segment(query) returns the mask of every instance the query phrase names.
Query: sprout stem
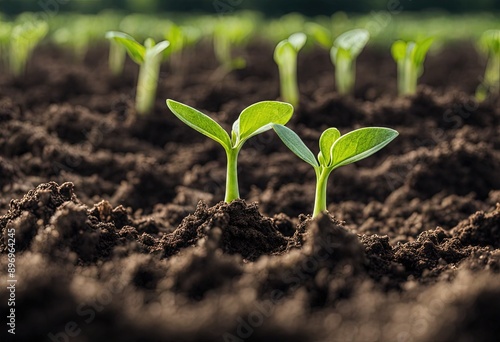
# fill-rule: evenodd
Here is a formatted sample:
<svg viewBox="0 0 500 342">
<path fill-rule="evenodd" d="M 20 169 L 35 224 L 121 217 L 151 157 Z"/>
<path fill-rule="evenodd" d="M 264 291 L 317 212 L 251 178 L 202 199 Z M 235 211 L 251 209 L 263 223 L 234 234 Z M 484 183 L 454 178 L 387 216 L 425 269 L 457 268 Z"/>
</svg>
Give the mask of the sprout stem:
<svg viewBox="0 0 500 342">
<path fill-rule="evenodd" d="M 226 183 L 226 187 L 225 202 L 229 203 L 236 199 L 240 198 L 239 191 L 238 183 L 237 164 L 237 160 L 239 152 L 239 149 L 226 149 L 227 161 L 227 168 Z"/>
<path fill-rule="evenodd" d="M 284 101 L 288 102 L 294 106 L 294 107 L 298 105 L 299 101 L 299 91 L 297 81 L 297 61 L 294 59 L 290 59 L 285 63 L 279 64 L 279 71 L 281 87 L 281 96 Z"/>
<path fill-rule="evenodd" d="M 110 41 L 109 60 L 109 66 L 112 74 L 116 76 L 121 74 L 123 70 L 126 54 L 125 48 L 116 42 L 112 40 Z"/>
<path fill-rule="evenodd" d="M 144 115 L 150 113 L 154 106 L 158 80 L 162 57 L 160 54 L 150 57 L 152 58 L 146 58 L 140 68 L 139 75 L 136 98 L 136 109 L 139 114 Z"/>
<path fill-rule="evenodd" d="M 317 181 L 316 186 L 315 201 L 313 213 L 313 218 L 326 211 L 327 209 L 326 198 L 327 200 L 327 189 L 328 179 L 330 174 L 332 170 L 329 168 L 322 168 L 322 167 L 316 170 Z"/>
</svg>

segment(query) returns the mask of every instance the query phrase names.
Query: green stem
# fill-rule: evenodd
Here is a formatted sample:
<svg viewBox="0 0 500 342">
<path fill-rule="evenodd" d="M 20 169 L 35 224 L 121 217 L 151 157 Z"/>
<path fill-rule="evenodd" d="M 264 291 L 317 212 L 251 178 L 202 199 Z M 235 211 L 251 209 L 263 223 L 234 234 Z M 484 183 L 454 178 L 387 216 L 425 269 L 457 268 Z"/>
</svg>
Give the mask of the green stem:
<svg viewBox="0 0 500 342">
<path fill-rule="evenodd" d="M 146 58 L 140 68 L 136 98 L 136 109 L 138 113 L 142 115 L 149 114 L 153 108 L 155 100 L 161 61 L 161 55 L 157 55 L 151 58 Z"/>
<path fill-rule="evenodd" d="M 486 69 L 484 81 L 491 93 L 499 92 L 500 88 L 500 55 L 491 54 Z"/>
<path fill-rule="evenodd" d="M 279 69 L 281 89 L 281 96 L 284 101 L 288 102 L 294 106 L 294 107 L 298 105 L 299 101 L 299 93 L 297 81 L 297 61 L 291 58 L 286 60 L 286 62 L 279 65 Z"/>
<path fill-rule="evenodd" d="M 322 168 L 316 171 L 317 181 L 316 186 L 315 201 L 313 213 L 313 217 L 316 217 L 327 210 L 327 205 L 326 203 L 328 178 L 332 170 L 327 168 Z"/>
<path fill-rule="evenodd" d="M 227 161 L 226 189 L 225 200 L 226 203 L 229 203 L 234 200 L 239 198 L 238 174 L 237 173 L 237 160 L 239 152 L 239 149 L 226 149 Z"/>
<path fill-rule="evenodd" d="M 111 41 L 110 45 L 109 56 L 109 66 L 112 73 L 112 74 L 116 76 L 121 74 L 123 70 L 126 54 L 126 50 L 121 45 L 114 41 Z"/>
<path fill-rule="evenodd" d="M 355 72 L 354 65 L 353 61 L 343 57 L 339 56 L 337 60 L 335 78 L 336 76 L 336 82 L 339 94 L 345 95 L 352 94 L 354 87 L 354 76 Z"/>
</svg>

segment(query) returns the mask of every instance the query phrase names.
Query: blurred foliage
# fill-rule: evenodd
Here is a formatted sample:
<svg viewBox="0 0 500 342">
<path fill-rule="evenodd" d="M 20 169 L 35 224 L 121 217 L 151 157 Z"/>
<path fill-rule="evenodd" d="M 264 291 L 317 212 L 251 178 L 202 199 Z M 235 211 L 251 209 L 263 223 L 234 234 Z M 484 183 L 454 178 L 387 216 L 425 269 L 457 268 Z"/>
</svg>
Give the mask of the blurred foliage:
<svg viewBox="0 0 500 342">
<path fill-rule="evenodd" d="M 151 13 L 176 11 L 174 12 L 191 12 L 224 13 L 247 9 L 261 12 L 269 16 L 280 16 L 292 12 L 298 12 L 308 16 L 327 15 L 339 11 L 366 13 L 373 11 L 387 10 L 391 6 L 399 6 L 406 11 L 412 11 L 428 9 L 441 10 L 458 13 L 474 11 L 500 11 L 500 0 L 442 0 L 438 2 L 433 0 L 421 0 L 417 1 L 407 0 L 338 0 L 334 1 L 318 0 L 275 0 L 271 1 L 261 0 L 185 0 L 181 1 L 165 0 L 101 0 L 97 1 L 81 0 L 0 0 L 1 6 L 1 11 L 12 15 L 27 11 L 44 11 L 52 15 L 61 11 L 71 11 L 83 13 L 96 13 L 104 9 L 118 9 L 130 12 Z"/>
</svg>

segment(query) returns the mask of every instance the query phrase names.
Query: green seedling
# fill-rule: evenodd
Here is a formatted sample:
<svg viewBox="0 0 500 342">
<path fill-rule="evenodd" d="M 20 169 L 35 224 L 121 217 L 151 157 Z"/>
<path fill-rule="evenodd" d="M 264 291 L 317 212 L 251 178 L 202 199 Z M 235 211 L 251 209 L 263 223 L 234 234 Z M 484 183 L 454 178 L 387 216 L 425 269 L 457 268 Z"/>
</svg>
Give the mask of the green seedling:
<svg viewBox="0 0 500 342">
<path fill-rule="evenodd" d="M 213 39 L 214 51 L 217 59 L 224 70 L 229 71 L 237 69 L 243 69 L 246 65 L 246 60 L 242 57 L 233 58 L 232 53 L 232 48 L 243 45 L 248 40 L 254 29 L 253 21 L 247 19 L 234 17 L 222 17 L 224 18 L 219 18 L 213 30 Z"/>
<path fill-rule="evenodd" d="M 313 217 L 315 217 L 327 210 L 326 199 L 328 179 L 332 171 L 342 166 L 359 161 L 375 153 L 387 145 L 398 136 L 398 132 L 390 128 L 376 127 L 363 128 L 352 131 L 342 136 L 337 128 L 329 128 L 323 132 L 319 140 L 319 147 L 320 151 L 316 160 L 313 153 L 304 143 L 296 133 L 283 125 L 275 124 L 273 128 L 277 134 L 288 148 L 300 158 L 311 165 L 314 169 L 316 174 L 316 190 Z"/>
<path fill-rule="evenodd" d="M 12 29 L 11 33 L 9 51 L 9 65 L 12 72 L 15 76 L 19 76 L 25 73 L 27 63 L 37 45 L 46 35 L 49 29 L 48 24 L 44 21 L 38 20 L 32 17 L 31 20 L 27 20 L 15 25 Z"/>
<path fill-rule="evenodd" d="M 169 99 L 166 102 L 171 111 L 183 122 L 195 130 L 203 134 L 221 144 L 226 153 L 227 159 L 227 168 L 225 202 L 229 203 L 239 197 L 239 192 L 237 170 L 237 161 L 238 155 L 243 145 L 247 140 L 256 135 L 271 129 L 273 124 L 287 124 L 293 113 L 293 106 L 287 103 L 274 101 L 265 101 L 256 103 L 244 109 L 232 126 L 232 130 L 230 135 L 215 121 L 210 117 L 195 109 L 184 104 Z"/>
<path fill-rule="evenodd" d="M 108 60 L 109 67 L 112 74 L 116 76 L 122 74 L 124 68 L 126 55 L 126 50 L 124 46 L 114 40 L 110 40 L 110 46 Z"/>
<path fill-rule="evenodd" d="M 201 32 L 196 28 L 192 26 L 180 26 L 171 22 L 165 35 L 165 39 L 170 42 L 170 47 L 167 51 L 167 55 L 170 57 L 170 61 L 174 64 L 178 66 L 183 58 L 183 52 L 185 48 L 198 42 L 201 37 Z"/>
<path fill-rule="evenodd" d="M 305 31 L 309 37 L 323 48 L 329 50 L 333 45 L 332 33 L 324 26 L 320 24 L 313 22 L 309 22 L 305 24 Z"/>
<path fill-rule="evenodd" d="M 143 46 L 132 37 L 122 32 L 111 31 L 106 34 L 106 38 L 114 41 L 124 47 L 132 60 L 140 66 L 136 97 L 136 109 L 139 114 L 144 115 L 148 114 L 153 110 L 161 63 L 165 55 L 165 51 L 171 44 L 167 41 L 162 41 L 156 44 L 152 38 L 147 38 Z"/>
<path fill-rule="evenodd" d="M 300 97 L 297 80 L 297 57 L 298 53 L 306 43 L 307 37 L 304 33 L 293 33 L 289 38 L 282 41 L 276 46 L 274 53 L 274 59 L 279 68 L 280 82 L 281 96 L 283 100 L 290 103 L 294 106 L 298 106 Z"/>
<path fill-rule="evenodd" d="M 483 81 L 478 88 L 476 92 L 476 97 L 478 101 L 482 101 L 486 99 L 489 94 L 500 96 L 500 30 L 489 30 L 484 32 L 479 41 L 479 49 L 487 56 L 488 60 Z"/>
<path fill-rule="evenodd" d="M 337 89 L 340 94 L 352 94 L 354 90 L 356 70 L 356 59 L 367 43 L 369 39 L 369 31 L 362 29 L 353 29 L 355 30 L 347 31 L 336 38 L 330 51 L 330 56 L 332 61 L 335 66 L 335 77 Z"/>
<path fill-rule="evenodd" d="M 8 66 L 8 55 L 10 40 L 11 39 L 12 25 L 11 23 L 2 21 L 0 19 L 0 65 L 4 66 Z"/>
<path fill-rule="evenodd" d="M 426 55 L 434 40 L 434 38 L 432 37 L 418 42 L 414 41 L 407 41 L 399 40 L 393 43 L 391 50 L 392 55 L 397 64 L 398 76 L 398 92 L 400 96 L 415 94 L 416 92 L 418 78 L 423 74 L 423 65 Z"/>
</svg>

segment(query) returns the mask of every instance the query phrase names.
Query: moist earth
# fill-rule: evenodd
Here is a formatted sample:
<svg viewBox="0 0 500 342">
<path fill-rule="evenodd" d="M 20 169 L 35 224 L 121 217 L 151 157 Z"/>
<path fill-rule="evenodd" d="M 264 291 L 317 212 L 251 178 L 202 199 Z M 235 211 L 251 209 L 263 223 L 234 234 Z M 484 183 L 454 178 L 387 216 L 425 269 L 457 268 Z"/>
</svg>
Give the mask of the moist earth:
<svg viewBox="0 0 500 342">
<path fill-rule="evenodd" d="M 469 43 L 446 46 L 428 56 L 417 95 L 397 98 L 395 66 L 387 49 L 369 47 L 358 58 L 355 96 L 339 96 L 334 90 L 334 72 L 327 51 L 312 48 L 299 56 L 300 105 L 289 124 L 315 152 L 321 131 L 334 125 L 343 133 L 364 126 L 388 126 L 401 132 L 398 139 L 367 160 L 334 171 L 328 189 L 329 214 L 311 220 L 314 195 L 314 170 L 286 149 L 271 131 L 248 140 L 239 157 L 240 200 L 224 204 L 225 156 L 222 147 L 190 129 L 171 114 L 165 104 L 166 97 L 184 102 L 210 115 L 228 129 L 242 109 L 257 101 L 279 99 L 279 80 L 270 45 L 257 41 L 240 53 L 247 58 L 247 68 L 222 75 L 207 43 L 185 52 L 182 65 L 163 65 L 155 108 L 151 116 L 136 116 L 133 101 L 138 67 L 128 60 L 123 76 L 112 76 L 107 68 L 107 47 L 92 47 L 82 64 L 53 45 L 39 48 L 23 79 L 15 79 L 2 69 L 0 79 L 0 265 L 7 276 L 9 231 L 15 230 L 16 268 L 16 336 L 10 335 L 3 323 L 0 340 L 31 341 L 386 341 L 496 341 L 500 333 L 500 191 L 500 98 L 493 98 L 477 104 L 473 96 L 486 64 Z M 0 308 L 4 318 L 8 310 L 9 289 L 0 287 Z"/>
</svg>

